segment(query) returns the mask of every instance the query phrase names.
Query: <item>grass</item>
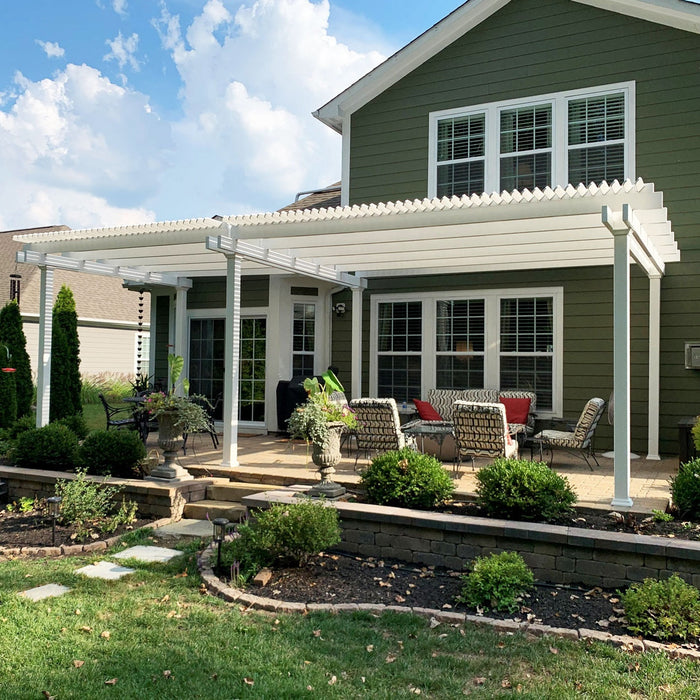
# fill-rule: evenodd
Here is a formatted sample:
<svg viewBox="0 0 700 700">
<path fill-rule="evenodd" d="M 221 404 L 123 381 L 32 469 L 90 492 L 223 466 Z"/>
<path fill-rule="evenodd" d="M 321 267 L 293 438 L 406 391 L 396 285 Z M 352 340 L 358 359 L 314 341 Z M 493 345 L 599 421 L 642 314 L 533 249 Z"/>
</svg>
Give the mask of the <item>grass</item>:
<svg viewBox="0 0 700 700">
<path fill-rule="evenodd" d="M 167 565 L 126 562 L 138 572 L 118 581 L 109 582 L 83 578 L 74 573 L 77 568 L 109 556 L 7 561 L 0 564 L 0 680 L 1 696 L 20 700 L 54 696 L 59 699 L 98 697 L 151 699 L 180 698 L 294 698 L 318 695 L 329 698 L 367 697 L 376 698 L 414 697 L 453 698 L 465 695 L 480 698 L 515 695 L 526 698 L 695 698 L 700 677 L 699 665 L 654 654 L 632 656 L 602 644 L 589 645 L 553 639 L 528 639 L 524 635 L 500 636 L 487 629 L 442 624 L 432 629 L 427 620 L 409 615 L 356 613 L 347 615 L 277 615 L 248 612 L 202 593 L 194 564 L 195 545 L 187 547 L 184 556 Z M 73 589 L 65 596 L 32 602 L 15 595 L 20 591 L 47 583 L 61 583 Z M 131 543 L 150 543 L 148 531 L 130 535 Z"/>
</svg>

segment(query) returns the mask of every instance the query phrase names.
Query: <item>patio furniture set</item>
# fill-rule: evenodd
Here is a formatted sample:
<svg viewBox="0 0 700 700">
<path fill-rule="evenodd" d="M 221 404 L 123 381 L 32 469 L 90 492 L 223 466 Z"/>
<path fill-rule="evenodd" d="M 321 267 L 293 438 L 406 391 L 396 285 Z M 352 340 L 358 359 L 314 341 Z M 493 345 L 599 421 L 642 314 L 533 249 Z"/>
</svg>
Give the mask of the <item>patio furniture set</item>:
<svg viewBox="0 0 700 700">
<path fill-rule="evenodd" d="M 414 400 L 420 417 L 402 425 L 395 400 L 391 398 L 365 398 L 352 400 L 349 405 L 356 415 L 358 426 L 347 439 L 355 438 L 357 447 L 356 466 L 360 455 L 402 448 L 407 445 L 415 446 L 418 440 L 422 452 L 426 437 L 438 442 L 441 456 L 443 442 L 447 436 L 453 436 L 455 444 L 453 471 L 458 474 L 465 459 L 471 459 L 473 469 L 475 457 L 517 457 L 522 449 L 529 447 L 531 459 L 537 450 L 542 461 L 546 452 L 550 452 L 549 465 L 553 462 L 555 448 L 560 448 L 581 456 L 592 471 L 591 459 L 599 466 L 593 447 L 594 434 L 605 407 L 605 400 L 593 397 L 586 404 L 577 422 L 564 430 L 551 428 L 535 433 L 535 417 L 536 395 L 531 392 L 498 392 L 494 390 L 434 390 L 429 393 L 429 402 Z"/>
</svg>

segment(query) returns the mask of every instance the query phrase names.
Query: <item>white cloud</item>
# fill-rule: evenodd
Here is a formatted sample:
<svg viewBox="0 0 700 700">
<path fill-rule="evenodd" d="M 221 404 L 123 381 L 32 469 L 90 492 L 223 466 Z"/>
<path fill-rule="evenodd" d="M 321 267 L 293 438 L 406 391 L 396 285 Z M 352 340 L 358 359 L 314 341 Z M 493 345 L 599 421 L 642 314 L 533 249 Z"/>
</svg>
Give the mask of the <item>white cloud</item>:
<svg viewBox="0 0 700 700">
<path fill-rule="evenodd" d="M 58 43 L 54 42 L 47 42 L 37 39 L 36 42 L 44 51 L 48 58 L 59 58 L 64 56 L 65 51 Z"/>
<path fill-rule="evenodd" d="M 112 5 L 114 10 L 117 14 L 124 15 L 126 14 L 127 6 L 127 0 L 112 0 Z"/>
<path fill-rule="evenodd" d="M 105 43 L 110 47 L 111 51 L 103 57 L 105 61 L 113 60 L 118 63 L 120 70 L 123 70 L 126 65 L 130 66 L 134 71 L 139 71 L 140 65 L 135 55 L 138 48 L 139 36 L 134 32 L 129 38 L 125 39 L 119 31 L 119 35 L 112 40 L 107 40 Z"/>
<path fill-rule="evenodd" d="M 158 24 L 163 46 L 169 50 L 181 77 L 184 118 L 176 127 L 178 177 L 168 178 L 168 186 L 185 191 L 188 170 L 199 173 L 195 188 L 206 184 L 211 209 L 230 214 L 234 202 L 246 202 L 245 209 L 272 208 L 286 204 L 296 191 L 326 185 L 340 178 L 340 141 L 338 136 L 312 118 L 311 112 L 379 63 L 384 57 L 376 52 L 357 53 L 328 33 L 329 0 L 257 0 L 242 6 L 232 15 L 230 2 L 210 0 L 183 34 L 178 17 L 170 15 L 164 3 Z M 186 158 L 208 165 L 198 169 Z"/>
<path fill-rule="evenodd" d="M 65 223 L 73 227 L 153 217 L 143 200 L 157 191 L 159 174 L 167 164 L 167 154 L 171 144 L 169 124 L 160 121 L 144 95 L 113 84 L 94 68 L 70 64 L 52 78 L 32 83 L 19 73 L 15 80 L 20 93 L 9 111 L 0 111 L 0 152 L 3 158 L 3 167 L 0 171 L 0 206 L 4 228 Z"/>
</svg>

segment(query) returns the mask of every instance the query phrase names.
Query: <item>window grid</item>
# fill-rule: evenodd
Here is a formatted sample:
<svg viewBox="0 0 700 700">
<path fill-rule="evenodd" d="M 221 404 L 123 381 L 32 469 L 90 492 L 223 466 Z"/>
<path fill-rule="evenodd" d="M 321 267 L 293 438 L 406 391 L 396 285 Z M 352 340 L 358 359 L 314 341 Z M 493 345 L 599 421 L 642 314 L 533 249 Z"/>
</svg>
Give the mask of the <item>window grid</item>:
<svg viewBox="0 0 700 700">
<path fill-rule="evenodd" d="M 240 344 L 239 414 L 239 420 L 244 421 L 265 422 L 265 369 L 266 347 L 266 318 L 261 318 L 241 318 Z"/>
<path fill-rule="evenodd" d="M 294 376 L 313 376 L 314 372 L 315 356 L 315 315 L 316 305 L 312 303 L 294 303 L 293 307 L 292 370 Z"/>
<path fill-rule="evenodd" d="M 469 300 L 437 300 L 436 305 L 436 388 L 441 389 L 464 388 L 480 388 L 484 386 L 485 311 L 484 299 L 471 299 Z"/>
<path fill-rule="evenodd" d="M 553 301 L 551 297 L 520 297 L 501 299 L 500 336 L 500 370 L 499 385 L 501 389 L 510 389 L 534 391 L 538 398 L 538 409 L 551 410 L 553 403 L 553 382 L 554 326 Z"/>
<path fill-rule="evenodd" d="M 422 304 L 419 300 L 412 302 L 399 302 L 379 303 L 378 308 L 378 324 L 377 328 L 378 352 L 377 390 L 379 397 L 394 397 L 399 403 L 408 401 L 421 395 L 422 364 L 421 352 L 422 348 Z"/>
<path fill-rule="evenodd" d="M 439 197 L 474 193 L 480 194 L 485 191 L 484 175 L 485 171 L 485 115 L 481 113 L 440 120 L 437 127 L 437 158 L 438 162 L 437 175 L 438 184 L 437 193 Z"/>
</svg>

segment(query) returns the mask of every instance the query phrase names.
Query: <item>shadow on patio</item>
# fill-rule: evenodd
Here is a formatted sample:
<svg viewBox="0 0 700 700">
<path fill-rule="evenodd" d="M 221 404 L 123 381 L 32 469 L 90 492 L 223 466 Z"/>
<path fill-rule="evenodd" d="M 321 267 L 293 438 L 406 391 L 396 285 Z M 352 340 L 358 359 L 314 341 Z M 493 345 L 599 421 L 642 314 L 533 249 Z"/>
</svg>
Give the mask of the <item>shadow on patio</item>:
<svg viewBox="0 0 700 700">
<path fill-rule="evenodd" d="M 275 485 L 285 485 L 316 482 L 318 477 L 304 442 L 291 442 L 286 438 L 272 434 L 268 435 L 239 435 L 239 467 L 231 468 L 221 466 L 221 450 L 213 450 L 209 436 L 205 435 L 190 436 L 187 456 L 180 455 L 180 462 L 196 476 L 229 477 L 233 480 Z M 613 494 L 613 461 L 597 455 L 601 466 L 591 471 L 583 460 L 560 450 L 556 452 L 555 471 L 568 478 L 579 499 L 578 506 L 612 510 L 610 504 Z M 632 461 L 630 494 L 635 505 L 630 509 L 635 512 L 649 513 L 654 509 L 664 510 L 670 497 L 670 480 L 678 471 L 678 457 L 669 457 L 656 462 L 640 458 Z M 361 454 L 355 471 L 355 451 L 353 450 L 349 459 L 344 449 L 342 462 L 336 468 L 335 480 L 349 487 L 359 482 L 359 472 L 368 462 Z M 456 481 L 457 493 L 463 497 L 475 491 L 475 478 L 471 466 L 468 462 L 463 466 L 460 478 Z M 488 463 L 487 458 L 477 459 L 476 469 Z M 153 434 L 149 440 L 149 449 L 156 446 Z M 445 468 L 452 471 L 452 463 L 446 460 Z"/>
</svg>

